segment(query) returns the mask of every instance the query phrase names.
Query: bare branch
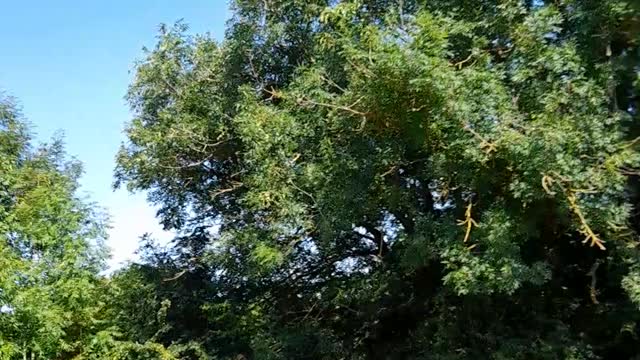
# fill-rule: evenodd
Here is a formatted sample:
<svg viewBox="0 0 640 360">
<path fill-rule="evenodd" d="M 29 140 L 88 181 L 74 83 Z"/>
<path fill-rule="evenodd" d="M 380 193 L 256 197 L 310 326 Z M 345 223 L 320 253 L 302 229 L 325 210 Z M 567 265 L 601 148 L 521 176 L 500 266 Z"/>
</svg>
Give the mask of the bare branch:
<svg viewBox="0 0 640 360">
<path fill-rule="evenodd" d="M 353 104 L 349 106 L 345 106 L 332 104 L 313 101 L 313 100 L 300 99 L 296 102 L 301 105 L 308 105 L 324 107 L 331 108 L 348 112 L 357 115 L 365 117 L 368 113 L 353 109 L 354 108 L 350 107 L 355 105 L 361 100 L 359 99 Z"/>
<path fill-rule="evenodd" d="M 243 186 L 244 184 L 240 182 L 236 182 L 232 187 L 224 189 L 219 190 L 215 192 L 211 195 L 211 199 L 213 200 L 214 199 L 218 196 L 235 190 Z"/>
<path fill-rule="evenodd" d="M 176 280 L 184 275 L 188 270 L 187 271 L 186 269 L 181 271 L 174 276 L 170 278 L 167 278 L 163 279 L 163 282 L 167 282 Z"/>
</svg>

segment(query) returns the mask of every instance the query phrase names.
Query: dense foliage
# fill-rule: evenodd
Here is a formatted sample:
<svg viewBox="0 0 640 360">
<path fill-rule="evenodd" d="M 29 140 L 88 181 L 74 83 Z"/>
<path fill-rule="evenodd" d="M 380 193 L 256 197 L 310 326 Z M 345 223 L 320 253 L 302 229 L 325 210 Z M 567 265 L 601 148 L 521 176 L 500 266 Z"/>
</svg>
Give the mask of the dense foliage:
<svg viewBox="0 0 640 360">
<path fill-rule="evenodd" d="M 103 216 L 90 204 L 85 202 L 75 194 L 81 169 L 77 162 L 65 160 L 60 141 L 36 148 L 31 147 L 27 129 L 11 99 L 0 99 L 0 264 L 0 359 L 42 359 L 69 358 L 78 353 L 96 329 L 100 309 L 95 300 L 102 283 L 97 274 L 103 267 L 103 252 L 102 245 L 104 222 Z"/>
<path fill-rule="evenodd" d="M 128 139 L 117 156 L 116 185 L 147 192 L 164 227 L 179 234 L 167 247 L 143 237 L 140 261 L 100 280 L 88 240 L 96 237 L 93 218 L 73 195 L 74 173 L 61 165 L 56 151 L 18 153 L 10 178 L 36 187 L 32 195 L 8 195 L 5 247 L 15 265 L 2 266 L 1 299 L 9 310 L 0 315 L 1 350 L 8 354 L 38 353 L 39 358 L 140 359 L 640 359 L 639 167 L 640 3 L 633 0 L 303 0 L 235 0 L 224 41 L 188 35 L 186 26 L 162 27 L 157 44 L 138 65 L 128 96 L 135 117 L 127 127 Z M 43 185 L 28 171 L 40 171 L 57 180 Z M 34 196 L 26 210 L 19 206 L 21 196 Z M 34 258 L 32 247 L 41 242 L 46 251 Z M 10 142 L 21 133 L 4 129 Z M 47 293 L 41 303 L 31 292 Z M 48 274 L 59 267 L 62 275 Z"/>
<path fill-rule="evenodd" d="M 163 333 L 162 344 L 196 341 L 210 354 L 224 358 L 237 356 L 260 359 L 560 359 L 631 358 L 638 355 L 638 278 L 636 196 L 638 49 L 640 24 L 638 2 L 573 0 L 555 1 L 245 1 L 236 1 L 224 43 L 186 35 L 183 26 L 162 30 L 158 44 L 140 65 L 128 97 L 136 116 L 128 128 L 129 141 L 118 156 L 117 180 L 133 190 L 149 190 L 164 225 L 183 234 L 166 250 L 150 248 L 148 264 L 126 270 L 121 277 L 141 276 L 145 279 L 135 291 L 148 291 L 152 281 L 156 310 L 166 303 L 171 330 Z"/>
</svg>

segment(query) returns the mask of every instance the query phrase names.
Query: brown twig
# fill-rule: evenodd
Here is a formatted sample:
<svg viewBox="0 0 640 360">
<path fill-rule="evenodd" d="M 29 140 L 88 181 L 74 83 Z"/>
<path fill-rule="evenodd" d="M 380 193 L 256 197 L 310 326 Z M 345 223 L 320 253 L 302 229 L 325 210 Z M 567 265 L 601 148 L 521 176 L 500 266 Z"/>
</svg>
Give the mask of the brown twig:
<svg viewBox="0 0 640 360">
<path fill-rule="evenodd" d="M 495 144 L 487 140 L 482 136 L 474 130 L 473 130 L 469 124 L 465 124 L 463 127 L 464 129 L 474 135 L 481 143 L 480 145 L 483 150 L 488 154 L 497 150 Z"/>
<path fill-rule="evenodd" d="M 361 100 L 359 99 L 353 104 L 349 106 L 338 105 L 327 103 L 318 102 L 311 100 L 303 99 L 299 99 L 297 104 L 304 105 L 308 105 L 324 107 L 331 108 L 348 112 L 355 114 L 355 115 L 364 116 L 368 115 L 368 113 L 356 110 L 351 107 L 358 103 Z"/>
<path fill-rule="evenodd" d="M 193 161 L 186 164 L 177 166 L 165 165 L 159 164 L 158 166 L 162 168 L 176 170 L 185 170 L 183 169 L 198 167 L 204 165 L 206 166 L 206 164 L 212 157 L 212 155 L 201 160 Z M 176 162 L 180 161 L 179 160 L 176 155 Z"/>
<path fill-rule="evenodd" d="M 381 174 L 380 177 L 384 178 L 385 177 L 391 174 L 399 168 L 397 167 L 399 166 L 395 165 L 388 170 Z"/>
<path fill-rule="evenodd" d="M 163 279 L 163 282 L 167 282 L 176 280 L 184 275 L 187 271 L 186 269 L 181 271 L 172 277 L 171 278 L 167 278 Z"/>
<path fill-rule="evenodd" d="M 347 59 L 347 62 L 355 69 L 361 72 L 365 77 L 370 78 L 375 75 L 372 71 L 365 67 L 363 67 L 354 63 L 351 59 Z"/>
<path fill-rule="evenodd" d="M 322 76 L 321 75 L 321 79 L 327 83 L 331 85 L 342 92 L 342 93 L 346 93 L 346 90 L 330 79 L 326 77 Z"/>
<path fill-rule="evenodd" d="M 471 53 L 468 57 L 463 60 L 453 64 L 453 66 L 459 68 L 457 69 L 461 69 L 462 65 L 471 60 L 473 56 L 473 53 Z"/>
<path fill-rule="evenodd" d="M 591 283 L 589 288 L 590 296 L 592 303 L 596 305 L 600 303 L 597 299 L 597 290 L 596 285 L 597 279 L 596 272 L 601 263 L 601 259 L 598 259 L 592 266 L 590 270 L 586 275 L 591 277 Z"/>
<path fill-rule="evenodd" d="M 224 189 L 219 190 L 212 194 L 211 198 L 212 200 L 216 198 L 218 196 L 225 193 L 233 191 L 243 186 L 244 184 L 240 182 L 236 182 L 232 187 Z"/>
</svg>

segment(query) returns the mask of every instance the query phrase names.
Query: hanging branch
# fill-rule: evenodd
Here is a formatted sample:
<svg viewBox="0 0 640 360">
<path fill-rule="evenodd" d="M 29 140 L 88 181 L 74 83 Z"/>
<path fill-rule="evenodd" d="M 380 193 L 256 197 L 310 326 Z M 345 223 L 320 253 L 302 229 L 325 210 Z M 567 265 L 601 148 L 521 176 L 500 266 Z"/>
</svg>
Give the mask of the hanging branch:
<svg viewBox="0 0 640 360">
<path fill-rule="evenodd" d="M 587 274 L 587 276 L 591 277 L 591 283 L 589 288 L 590 296 L 592 303 L 596 305 L 600 303 L 597 299 L 597 292 L 596 283 L 597 281 L 596 272 L 601 263 L 601 259 L 598 259 L 592 266 L 590 270 Z"/>
<path fill-rule="evenodd" d="M 581 223 L 581 228 L 580 232 L 585 235 L 585 239 L 581 242 L 584 244 L 590 241 L 590 246 L 596 246 L 602 250 L 606 250 L 605 245 L 604 247 L 603 242 L 596 233 L 594 233 L 588 224 L 579 206 L 578 207 L 576 196 L 572 191 L 566 194 L 569 203 L 571 208 L 574 213 L 579 219 Z"/>
<path fill-rule="evenodd" d="M 462 226 L 466 226 L 465 236 L 463 242 L 466 243 L 470 237 L 470 233 L 472 228 L 475 227 L 479 227 L 479 225 L 472 217 L 472 208 L 473 204 L 471 200 L 470 200 L 465 212 L 465 220 L 458 220 L 458 225 Z"/>
<path fill-rule="evenodd" d="M 542 186 L 546 193 L 553 196 L 557 194 L 550 189 L 553 184 L 557 184 L 562 189 L 572 211 L 578 218 L 580 222 L 580 228 L 579 232 L 585 236 L 585 239 L 581 242 L 585 245 L 588 241 L 591 247 L 596 246 L 601 250 L 606 250 L 604 243 L 596 233 L 591 229 L 577 200 L 576 193 L 595 192 L 591 189 L 573 189 L 565 187 L 561 181 L 568 182 L 570 180 L 557 174 L 553 174 L 561 180 L 557 180 L 549 175 L 544 175 L 542 179 Z"/>
</svg>

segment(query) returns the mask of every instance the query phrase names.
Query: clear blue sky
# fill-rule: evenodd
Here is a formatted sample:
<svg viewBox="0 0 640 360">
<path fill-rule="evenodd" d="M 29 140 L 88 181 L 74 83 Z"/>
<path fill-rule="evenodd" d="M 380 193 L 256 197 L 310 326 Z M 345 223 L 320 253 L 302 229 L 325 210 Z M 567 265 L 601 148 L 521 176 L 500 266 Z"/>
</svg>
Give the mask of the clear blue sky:
<svg viewBox="0 0 640 360">
<path fill-rule="evenodd" d="M 144 194 L 132 195 L 123 190 L 113 192 L 111 188 L 115 154 L 123 138 L 122 129 L 131 116 L 123 97 L 130 82 L 134 60 L 142 58 L 142 46 L 153 47 L 159 23 L 173 23 L 182 17 L 194 33 L 210 32 L 218 40 L 224 35 L 224 24 L 229 14 L 227 0 L 23 0 L 3 2 L 0 14 L 0 32 L 2 39 L 0 46 L 0 89 L 19 100 L 25 116 L 33 125 L 38 139 L 44 142 L 60 129 L 64 132 L 68 152 L 83 162 L 86 168 L 81 187 L 90 197 L 108 210 L 112 217 L 109 244 L 113 250 L 112 266 L 131 258 L 139 237 L 146 231 L 165 239 L 171 235 L 163 234 L 154 217 L 155 211 L 146 203 Z"/>
</svg>

